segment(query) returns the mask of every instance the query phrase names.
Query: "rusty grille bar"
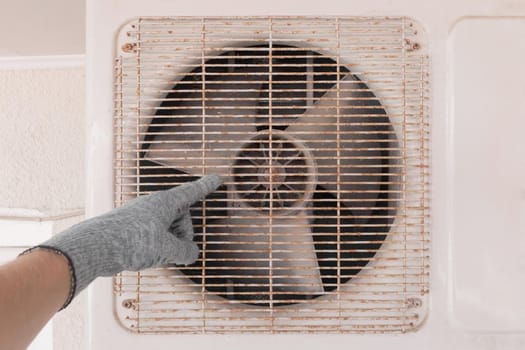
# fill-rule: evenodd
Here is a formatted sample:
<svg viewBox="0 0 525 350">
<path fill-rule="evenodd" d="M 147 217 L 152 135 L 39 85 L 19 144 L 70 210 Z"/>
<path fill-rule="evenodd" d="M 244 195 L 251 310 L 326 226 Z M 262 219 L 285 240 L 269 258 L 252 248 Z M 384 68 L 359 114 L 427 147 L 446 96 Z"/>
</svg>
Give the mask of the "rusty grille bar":
<svg viewBox="0 0 525 350">
<path fill-rule="evenodd" d="M 219 173 L 225 180 L 223 187 L 192 208 L 196 240 L 203 250 L 196 264 L 120 274 L 113 279 L 117 315 L 124 326 L 138 333 L 377 333 L 405 332 L 416 329 L 427 311 L 429 248 L 429 126 L 428 57 L 419 25 L 406 17 L 143 17 L 126 24 L 119 36 L 114 73 L 115 207 L 135 197 L 178 185 L 208 173 Z"/>
</svg>

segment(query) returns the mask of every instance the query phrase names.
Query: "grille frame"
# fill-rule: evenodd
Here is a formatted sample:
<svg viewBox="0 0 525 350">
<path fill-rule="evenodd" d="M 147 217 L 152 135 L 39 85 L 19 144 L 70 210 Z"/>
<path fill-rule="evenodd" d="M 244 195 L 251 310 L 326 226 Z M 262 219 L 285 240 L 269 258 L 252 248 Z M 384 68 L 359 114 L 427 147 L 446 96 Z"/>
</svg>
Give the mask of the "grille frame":
<svg viewBox="0 0 525 350">
<path fill-rule="evenodd" d="M 356 281 L 357 289 L 342 290 L 341 285 L 325 302 L 318 299 L 302 308 L 292 307 L 285 310 L 274 307 L 261 311 L 250 308 L 230 308 L 231 301 L 225 304 L 219 299 L 215 300 L 203 287 L 200 291 L 189 288 L 186 294 L 196 296 L 195 306 L 200 306 L 192 316 L 176 316 L 174 308 L 147 308 L 155 304 L 177 305 L 163 291 L 155 290 L 156 280 L 169 284 L 174 276 L 171 268 L 134 273 L 125 272 L 114 278 L 115 305 L 118 317 L 124 326 L 133 331 L 143 333 L 377 333 L 404 332 L 416 329 L 423 319 L 427 309 L 429 258 L 429 190 L 430 162 L 429 137 L 428 56 L 424 53 L 425 49 L 419 26 L 412 19 L 402 17 L 170 17 L 138 18 L 123 27 L 117 47 L 118 55 L 115 67 L 115 206 L 119 206 L 126 200 L 124 188 L 131 188 L 125 164 L 134 161 L 131 157 L 125 159 L 124 154 L 129 151 L 126 136 L 134 129 L 123 122 L 134 118 L 139 121 L 134 131 L 136 137 L 142 133 L 140 111 L 151 107 L 142 105 L 141 80 L 137 80 L 134 96 L 125 97 L 130 72 L 125 65 L 128 60 L 137 62 L 136 77 L 144 77 L 139 67 L 142 60 L 141 46 L 130 41 L 127 32 L 141 31 L 146 21 L 175 23 L 182 21 L 193 21 L 204 25 L 208 21 L 223 21 L 227 27 L 234 23 L 258 22 L 270 24 L 292 22 L 308 23 L 313 26 L 317 23 L 329 23 L 337 28 L 344 22 L 374 37 L 374 30 L 381 26 L 399 28 L 399 57 L 392 60 L 399 66 L 397 73 L 404 77 L 397 88 L 403 95 L 393 99 L 402 103 L 399 127 L 403 130 L 402 145 L 404 177 L 408 177 L 406 168 L 420 172 L 413 176 L 420 182 L 413 183 L 405 178 L 401 184 L 402 203 L 396 216 L 396 221 L 404 217 L 404 224 L 397 222 L 394 226 L 405 229 L 399 231 L 400 243 L 402 254 L 394 256 L 403 262 L 402 289 L 396 290 L 391 300 L 373 296 L 381 295 L 381 288 L 367 291 L 366 286 L 374 286 L 374 277 L 367 277 L 370 273 L 382 276 L 373 268 L 360 272 Z M 337 45 L 337 67 L 350 64 L 340 60 L 344 47 Z M 418 198 L 412 200 L 410 192 L 413 187 L 421 186 Z M 412 282 L 409 272 L 413 267 L 416 271 L 418 282 Z M 363 78 L 377 72 L 373 69 L 359 73 Z M 139 167 L 140 151 L 136 146 L 136 167 Z M 384 244 L 380 253 L 387 252 L 390 245 Z M 386 261 L 390 258 L 378 256 L 379 261 Z M 337 30 L 337 41 L 340 42 L 341 31 Z M 149 297 L 157 293 L 158 297 L 155 301 Z M 388 279 L 383 278 L 384 286 L 388 286 Z M 415 267 L 410 266 L 409 261 L 416 261 Z M 385 102 L 388 112 L 391 103 Z M 406 135 L 420 135 L 412 139 Z M 380 52 L 383 44 L 377 44 Z M 204 52 L 201 58 L 205 66 Z M 209 309 L 211 304 L 219 307 Z M 359 299 L 360 295 L 370 296 Z M 415 159 L 416 165 L 409 163 Z M 417 251 L 418 257 L 411 254 Z M 343 303 L 351 306 L 342 307 Z"/>
</svg>

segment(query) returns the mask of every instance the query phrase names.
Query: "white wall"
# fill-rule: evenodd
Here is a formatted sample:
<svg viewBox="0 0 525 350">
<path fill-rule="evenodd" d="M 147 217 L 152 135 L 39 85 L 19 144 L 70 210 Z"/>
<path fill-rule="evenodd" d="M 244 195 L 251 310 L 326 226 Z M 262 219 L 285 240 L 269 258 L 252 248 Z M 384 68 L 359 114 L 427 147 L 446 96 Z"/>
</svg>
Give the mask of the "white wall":
<svg viewBox="0 0 525 350">
<path fill-rule="evenodd" d="M 84 203 L 84 107 L 85 80 L 83 62 L 85 48 L 85 0 L 15 0 L 2 3 L 0 15 L 0 125 L 0 263 L 13 257 L 24 248 L 38 243 L 82 219 Z M 30 350 L 57 349 L 86 349 L 85 325 L 87 306 L 85 295 L 80 295 L 68 308 L 57 315 L 44 333 L 31 345 Z"/>
<path fill-rule="evenodd" d="M 21 0 L 9 1 L 2 1 L 0 15 L 0 56 L 18 56 L 78 54 L 84 54 L 85 0 Z"/>
<path fill-rule="evenodd" d="M 82 68 L 69 69 L 0 71 L 0 141 L 2 146 L 0 150 L 0 163 L 2 167 L 0 174 L 0 207 L 31 208 L 53 213 L 74 208 L 83 208 L 84 118 L 84 72 Z"/>
<path fill-rule="evenodd" d="M 0 65 L 0 245 L 0 260 L 11 258 L 13 249 L 19 250 L 38 243 L 82 219 L 84 202 L 84 107 L 84 67 L 61 69 L 30 69 L 2 70 Z M 57 314 L 48 330 L 32 345 L 31 350 L 56 349 L 82 349 L 86 347 L 85 326 L 87 308 L 85 295 L 80 295 L 69 308 Z"/>
</svg>

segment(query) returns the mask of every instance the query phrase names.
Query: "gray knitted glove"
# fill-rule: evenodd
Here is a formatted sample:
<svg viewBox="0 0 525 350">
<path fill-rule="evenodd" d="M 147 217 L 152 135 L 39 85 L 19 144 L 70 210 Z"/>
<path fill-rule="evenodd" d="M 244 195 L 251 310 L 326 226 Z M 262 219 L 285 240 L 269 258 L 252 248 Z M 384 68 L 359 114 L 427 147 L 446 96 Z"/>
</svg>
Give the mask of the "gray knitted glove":
<svg viewBox="0 0 525 350">
<path fill-rule="evenodd" d="M 196 181 L 187 183 L 172 189 L 133 199 L 124 205 L 105 214 L 82 222 L 53 237 L 35 248 L 50 249 L 65 256 L 69 261 L 72 272 L 72 283 L 70 295 L 64 306 L 68 305 L 72 298 L 82 290 L 98 276 L 111 276 L 124 270 L 137 271 L 147 268 L 163 266 L 169 264 L 191 264 L 198 258 L 199 250 L 193 240 L 193 228 L 189 208 L 193 204 L 218 188 L 222 181 L 217 175 L 208 175 Z"/>
</svg>

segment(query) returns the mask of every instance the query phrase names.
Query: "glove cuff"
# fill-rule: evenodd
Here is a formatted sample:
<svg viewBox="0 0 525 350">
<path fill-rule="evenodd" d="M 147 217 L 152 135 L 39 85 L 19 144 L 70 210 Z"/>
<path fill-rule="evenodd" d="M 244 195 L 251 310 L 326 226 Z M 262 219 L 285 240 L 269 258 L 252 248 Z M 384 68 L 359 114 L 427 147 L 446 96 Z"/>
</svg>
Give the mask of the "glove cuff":
<svg viewBox="0 0 525 350">
<path fill-rule="evenodd" d="M 74 266 L 70 257 L 68 254 L 54 247 L 49 246 L 45 245 L 39 245 L 28 249 L 22 252 L 19 256 L 27 254 L 35 250 L 40 249 L 46 250 L 56 254 L 64 257 L 67 261 L 70 278 L 70 289 L 67 297 L 63 305 L 58 311 L 65 309 L 71 302 L 76 294 L 77 286 L 77 282 L 75 270 Z"/>
</svg>

